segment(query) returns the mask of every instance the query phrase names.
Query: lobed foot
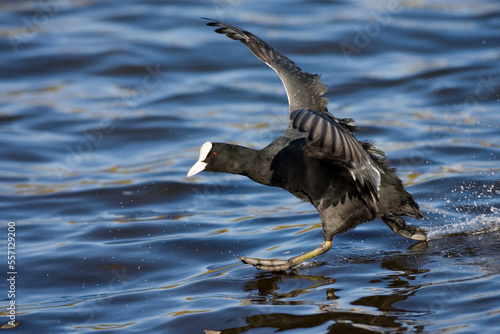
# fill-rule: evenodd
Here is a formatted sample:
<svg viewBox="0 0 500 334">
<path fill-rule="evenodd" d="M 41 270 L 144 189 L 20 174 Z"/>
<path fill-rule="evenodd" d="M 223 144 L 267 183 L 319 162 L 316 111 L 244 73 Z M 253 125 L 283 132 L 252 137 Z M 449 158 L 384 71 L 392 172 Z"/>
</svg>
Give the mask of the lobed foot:
<svg viewBox="0 0 500 334">
<path fill-rule="evenodd" d="M 287 260 L 275 260 L 252 258 L 242 257 L 238 257 L 243 263 L 250 264 L 256 268 L 260 270 L 273 271 L 285 271 L 290 268 L 294 267 L 303 262 L 326 252 L 331 248 L 332 242 L 331 240 L 327 241 L 324 241 L 320 246 L 313 250 L 298 256 L 291 258 Z"/>
<path fill-rule="evenodd" d="M 405 221 L 401 218 L 397 216 L 386 216 L 381 218 L 391 229 L 395 233 L 409 239 L 423 241 L 427 240 L 427 235 L 426 230 L 418 226 L 412 225 L 406 225 Z"/>
<path fill-rule="evenodd" d="M 237 257 L 244 263 L 253 265 L 256 269 L 268 271 L 285 271 L 291 267 L 293 267 L 289 260 L 272 260 L 255 258 L 241 257 Z"/>
<path fill-rule="evenodd" d="M 406 238 L 414 240 L 424 241 L 428 239 L 426 230 L 418 226 L 412 225 L 405 225 L 407 226 L 403 229 L 398 231 L 397 233 Z"/>
</svg>

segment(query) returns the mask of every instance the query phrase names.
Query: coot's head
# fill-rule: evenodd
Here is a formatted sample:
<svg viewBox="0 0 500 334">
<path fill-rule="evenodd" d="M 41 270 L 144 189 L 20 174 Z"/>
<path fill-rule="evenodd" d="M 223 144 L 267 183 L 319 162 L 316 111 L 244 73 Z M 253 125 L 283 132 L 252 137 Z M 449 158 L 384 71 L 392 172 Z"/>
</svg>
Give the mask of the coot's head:
<svg viewBox="0 0 500 334">
<path fill-rule="evenodd" d="M 231 160 L 233 159 L 231 149 L 227 147 L 229 144 L 205 142 L 200 149 L 199 158 L 197 162 L 192 166 L 187 175 L 189 177 L 190 177 L 202 171 L 227 172 L 232 172 L 232 168 L 235 163 L 236 162 Z"/>
</svg>

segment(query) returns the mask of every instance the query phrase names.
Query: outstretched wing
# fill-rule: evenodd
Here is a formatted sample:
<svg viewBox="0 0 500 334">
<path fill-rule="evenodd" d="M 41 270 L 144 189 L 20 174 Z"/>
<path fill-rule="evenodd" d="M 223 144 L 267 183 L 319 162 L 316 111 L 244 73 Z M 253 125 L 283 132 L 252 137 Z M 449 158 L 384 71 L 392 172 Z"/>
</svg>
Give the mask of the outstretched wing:
<svg viewBox="0 0 500 334">
<path fill-rule="evenodd" d="M 317 156 L 321 156 L 325 158 L 337 159 L 345 163 L 354 180 L 356 187 L 365 200 L 375 208 L 378 207 L 380 188 L 380 173 L 374 165 L 370 156 L 350 131 L 338 123 L 335 118 L 328 113 L 322 113 L 314 110 L 302 109 L 292 110 L 290 117 L 292 123 L 292 127 L 302 132 L 308 132 L 308 142 L 317 152 Z"/>
<path fill-rule="evenodd" d="M 291 60 L 277 51 L 264 41 L 251 33 L 240 28 L 221 21 L 212 21 L 206 25 L 221 27 L 215 30 L 217 33 L 226 34 L 229 38 L 240 41 L 249 47 L 253 54 L 270 67 L 277 72 L 286 90 L 289 104 L 290 112 L 296 109 L 310 109 L 327 112 L 328 99 L 322 96 L 328 89 L 320 80 L 320 75 L 316 74 L 311 74 L 304 71 Z"/>
</svg>

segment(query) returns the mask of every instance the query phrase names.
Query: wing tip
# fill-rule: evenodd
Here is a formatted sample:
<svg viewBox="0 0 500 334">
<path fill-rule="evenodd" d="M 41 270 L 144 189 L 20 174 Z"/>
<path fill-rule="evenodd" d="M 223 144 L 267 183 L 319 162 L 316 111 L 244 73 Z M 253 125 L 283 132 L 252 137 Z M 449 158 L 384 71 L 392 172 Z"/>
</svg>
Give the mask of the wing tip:
<svg viewBox="0 0 500 334">
<path fill-rule="evenodd" d="M 321 74 L 312 74 L 303 70 L 294 62 L 279 52 L 266 42 L 250 32 L 239 27 L 219 20 L 212 19 L 205 17 L 200 18 L 210 21 L 205 25 L 213 27 L 220 27 L 214 31 L 220 34 L 225 34 L 229 39 L 238 40 L 249 47 L 252 53 L 258 58 L 276 71 L 284 85 L 287 92 L 290 110 L 305 107 L 318 110 L 323 113 L 327 113 L 328 98 L 323 95 L 328 91 L 328 87 L 321 81 Z"/>
</svg>

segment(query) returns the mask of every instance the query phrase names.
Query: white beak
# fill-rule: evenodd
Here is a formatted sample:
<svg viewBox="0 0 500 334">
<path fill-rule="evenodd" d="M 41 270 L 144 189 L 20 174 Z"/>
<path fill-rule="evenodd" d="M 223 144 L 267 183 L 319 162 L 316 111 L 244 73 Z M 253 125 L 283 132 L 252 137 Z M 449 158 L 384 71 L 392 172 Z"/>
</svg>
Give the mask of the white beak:
<svg viewBox="0 0 500 334">
<path fill-rule="evenodd" d="M 209 153 L 212 148 L 212 143 L 208 142 L 205 142 L 201 147 L 198 161 L 194 164 L 188 172 L 187 177 L 190 177 L 204 170 L 207 165 L 207 163 L 203 162 L 207 157 Z"/>
<path fill-rule="evenodd" d="M 204 170 L 207 164 L 207 163 L 200 161 L 198 161 L 191 167 L 187 174 L 187 177 L 190 177 Z"/>
</svg>

